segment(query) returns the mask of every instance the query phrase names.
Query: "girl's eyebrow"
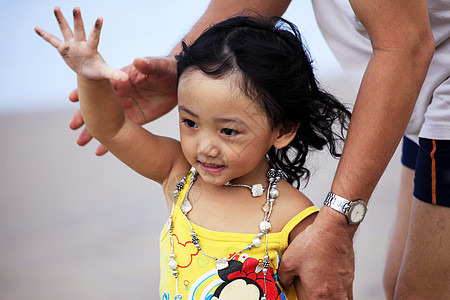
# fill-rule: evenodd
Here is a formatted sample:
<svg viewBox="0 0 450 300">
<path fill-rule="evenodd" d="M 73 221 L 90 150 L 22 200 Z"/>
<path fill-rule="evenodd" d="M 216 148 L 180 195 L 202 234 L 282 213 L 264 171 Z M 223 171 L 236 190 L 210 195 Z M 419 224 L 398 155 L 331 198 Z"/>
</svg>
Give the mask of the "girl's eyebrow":
<svg viewBox="0 0 450 300">
<path fill-rule="evenodd" d="M 246 125 L 244 121 L 239 118 L 228 118 L 224 117 L 222 118 L 218 117 L 220 118 L 216 118 L 214 119 L 222 123 L 236 123 Z"/>
<path fill-rule="evenodd" d="M 218 122 L 223 123 L 236 123 L 246 125 L 246 123 L 242 120 L 240 118 L 234 117 L 226 118 L 228 117 L 215 117 L 217 118 L 213 118 Z M 190 110 L 184 106 L 183 105 L 179 105 L 178 108 L 179 111 L 182 111 L 194 117 L 199 118 L 199 116 L 195 113 Z"/>
<path fill-rule="evenodd" d="M 189 109 L 182 105 L 179 105 L 178 108 L 179 112 L 180 110 L 185 112 L 197 118 L 198 118 L 198 115 L 191 111 Z"/>
</svg>

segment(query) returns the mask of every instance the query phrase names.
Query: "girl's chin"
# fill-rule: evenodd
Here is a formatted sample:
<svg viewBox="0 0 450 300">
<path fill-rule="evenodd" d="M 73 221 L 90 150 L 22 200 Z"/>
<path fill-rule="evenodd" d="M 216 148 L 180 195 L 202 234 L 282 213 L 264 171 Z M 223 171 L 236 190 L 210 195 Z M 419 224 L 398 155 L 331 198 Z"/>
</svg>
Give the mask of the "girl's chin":
<svg viewBox="0 0 450 300">
<path fill-rule="evenodd" d="M 199 171 L 199 174 L 204 182 L 217 186 L 224 185 L 228 180 L 222 176 L 224 171 L 228 168 L 226 166 L 214 167 L 201 163 L 200 162 L 197 166 L 197 170 Z"/>
</svg>

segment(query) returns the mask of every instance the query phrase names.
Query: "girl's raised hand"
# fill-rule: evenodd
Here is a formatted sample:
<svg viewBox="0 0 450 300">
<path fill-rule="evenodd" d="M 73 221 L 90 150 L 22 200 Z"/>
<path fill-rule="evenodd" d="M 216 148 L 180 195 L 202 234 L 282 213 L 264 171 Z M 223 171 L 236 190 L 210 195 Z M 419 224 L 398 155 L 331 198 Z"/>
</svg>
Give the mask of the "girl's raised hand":
<svg viewBox="0 0 450 300">
<path fill-rule="evenodd" d="M 59 7 L 55 7 L 54 12 L 62 34 L 64 38 L 64 42 L 53 35 L 35 26 L 36 33 L 57 49 L 68 66 L 80 76 L 84 78 L 94 80 L 107 79 L 111 79 L 120 81 L 124 81 L 128 80 L 128 75 L 123 71 L 111 68 L 107 65 L 97 50 L 102 25 L 103 21 L 102 18 L 98 18 L 87 40 L 86 38 L 83 21 L 81 15 L 80 9 L 77 7 L 73 9 L 74 23 L 74 33 L 70 28 Z"/>
</svg>

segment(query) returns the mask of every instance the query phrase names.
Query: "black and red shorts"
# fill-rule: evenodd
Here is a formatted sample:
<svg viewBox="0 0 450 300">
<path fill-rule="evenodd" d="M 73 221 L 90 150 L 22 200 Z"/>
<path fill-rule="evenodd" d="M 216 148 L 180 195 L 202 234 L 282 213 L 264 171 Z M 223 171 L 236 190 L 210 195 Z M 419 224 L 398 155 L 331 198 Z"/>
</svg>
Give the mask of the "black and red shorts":
<svg viewBox="0 0 450 300">
<path fill-rule="evenodd" d="M 414 196 L 418 199 L 436 205 L 450 207 L 450 140 L 435 140 L 419 138 L 419 145 L 404 136 L 402 151 L 402 164 L 407 167 L 415 170 L 414 189 Z"/>
</svg>

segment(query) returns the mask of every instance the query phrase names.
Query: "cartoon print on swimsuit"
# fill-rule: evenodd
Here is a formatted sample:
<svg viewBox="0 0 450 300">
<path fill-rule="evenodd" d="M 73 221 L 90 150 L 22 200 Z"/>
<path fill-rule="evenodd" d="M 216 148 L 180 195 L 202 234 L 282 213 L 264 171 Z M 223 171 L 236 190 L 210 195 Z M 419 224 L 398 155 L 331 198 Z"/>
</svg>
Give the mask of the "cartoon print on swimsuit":
<svg viewBox="0 0 450 300">
<path fill-rule="evenodd" d="M 187 299 L 197 299 L 201 293 L 201 299 L 210 300 L 217 299 L 228 299 L 228 297 L 234 297 L 234 299 L 260 299 L 264 294 L 263 290 L 267 290 L 266 299 L 287 299 L 277 284 L 278 281 L 276 271 L 281 259 L 278 253 L 271 259 L 266 276 L 266 288 L 264 285 L 263 260 L 254 258 L 245 252 L 241 253 L 231 252 L 227 255 L 228 261 L 228 267 L 221 269 L 209 269 L 210 263 L 214 264 L 208 257 L 200 258 L 198 249 L 194 248 L 190 239 L 180 240 L 178 236 L 173 233 L 173 241 L 175 244 L 175 250 L 182 248 L 184 252 L 192 253 L 189 255 L 183 255 L 184 259 L 179 261 L 179 265 L 180 269 L 186 269 L 194 264 L 206 271 L 193 282 L 186 280 L 182 283 L 183 288 L 189 295 Z M 171 299 L 168 291 L 162 292 L 162 299 Z M 205 285 L 209 287 L 205 291 Z"/>
<path fill-rule="evenodd" d="M 260 299 L 264 294 L 264 289 L 266 292 L 266 298 L 269 300 L 276 300 L 287 299 L 283 293 L 279 288 L 276 283 L 273 270 L 269 267 L 264 281 L 264 275 L 257 259 L 253 258 L 247 258 L 243 263 L 236 260 L 230 260 L 227 268 L 218 271 L 218 274 L 224 282 L 217 288 L 212 299 L 216 300 L 225 299 L 242 299 L 255 300 Z"/>
</svg>

